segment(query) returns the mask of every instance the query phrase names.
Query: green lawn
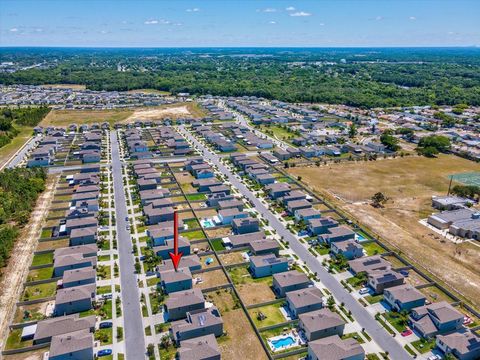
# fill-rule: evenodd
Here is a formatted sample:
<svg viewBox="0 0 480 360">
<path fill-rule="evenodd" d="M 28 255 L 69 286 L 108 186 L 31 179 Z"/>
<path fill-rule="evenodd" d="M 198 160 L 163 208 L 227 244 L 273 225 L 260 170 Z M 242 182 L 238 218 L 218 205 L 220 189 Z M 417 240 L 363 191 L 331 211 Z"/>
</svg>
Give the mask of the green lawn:
<svg viewBox="0 0 480 360">
<path fill-rule="evenodd" d="M 202 230 L 194 230 L 196 231 L 192 231 L 182 232 L 180 235 L 190 240 L 195 240 L 204 239 L 205 237 Z"/>
<path fill-rule="evenodd" d="M 221 239 L 213 239 L 215 240 L 211 240 L 211 242 L 213 250 L 218 251 L 226 250 L 223 244 Z"/>
<path fill-rule="evenodd" d="M 369 295 L 364 298 L 368 303 L 373 304 L 377 303 L 383 300 L 383 294 L 378 294 L 380 295 Z"/>
<path fill-rule="evenodd" d="M 193 219 L 188 219 L 183 221 L 186 226 L 187 224 L 188 229 L 195 229 L 200 228 L 200 224 L 198 222 L 195 218 L 191 218 Z"/>
<path fill-rule="evenodd" d="M 96 341 L 100 341 L 101 345 L 107 345 L 112 344 L 113 330 L 113 328 L 109 328 L 105 329 L 99 329 L 95 331 L 95 336 L 94 336 Z"/>
<path fill-rule="evenodd" d="M 32 265 L 30 266 L 37 266 L 42 265 L 53 264 L 53 252 L 48 252 L 50 253 L 35 254 L 32 261 Z"/>
<path fill-rule="evenodd" d="M 112 317 L 112 300 L 110 299 L 108 300 L 106 300 L 102 307 L 96 310 L 97 315 L 101 317 L 103 321 L 104 320 L 111 319 Z"/>
<path fill-rule="evenodd" d="M 287 321 L 281 312 L 280 309 L 284 302 L 280 302 L 278 303 L 269 305 L 256 308 L 250 309 L 248 311 L 256 325 L 259 328 L 265 327 L 278 324 Z M 266 317 L 262 319 L 260 316 L 262 314 Z"/>
<path fill-rule="evenodd" d="M 365 342 L 361 336 L 356 332 L 351 333 L 345 334 L 340 338 L 345 339 L 351 338 L 355 339 L 358 343 L 363 344 Z"/>
<path fill-rule="evenodd" d="M 403 332 L 406 328 L 406 320 L 405 323 L 402 319 L 401 313 L 400 315 L 399 313 L 392 311 L 384 313 L 384 315 L 385 319 L 399 332 Z"/>
<path fill-rule="evenodd" d="M 371 243 L 363 244 L 362 245 L 368 256 L 376 255 L 377 254 L 381 254 L 385 252 L 385 249 L 381 247 L 381 246 L 374 242 L 369 242 Z"/>
<path fill-rule="evenodd" d="M 195 194 L 188 194 L 186 195 L 186 199 L 189 201 L 197 201 L 204 200 L 206 199 L 206 195 L 202 193 L 199 193 Z"/>
<path fill-rule="evenodd" d="M 111 286 L 109 285 L 105 286 L 101 286 L 97 287 L 97 294 L 100 295 L 104 294 L 111 293 Z"/>
<path fill-rule="evenodd" d="M 34 281 L 45 280 L 51 278 L 53 274 L 53 267 L 47 267 L 45 268 L 44 268 L 32 270 L 28 273 L 27 280 L 29 282 Z"/>
<path fill-rule="evenodd" d="M 356 289 L 360 289 L 361 288 L 366 284 L 367 280 L 367 279 L 366 275 L 358 275 L 357 273 L 357 275 L 346 280 L 346 282 L 352 286 Z"/>
<path fill-rule="evenodd" d="M 40 299 L 48 297 L 55 295 L 57 285 L 56 282 L 50 282 L 46 283 L 32 286 L 27 286 L 24 291 L 22 298 L 23 301 Z"/>
<path fill-rule="evenodd" d="M 6 342 L 5 349 L 6 350 L 18 349 L 27 347 L 33 345 L 33 340 L 23 341 L 21 341 L 21 339 L 22 329 L 14 329 L 12 330 L 11 330 Z"/>
<path fill-rule="evenodd" d="M 149 277 L 151 278 L 147 278 L 147 285 L 148 287 L 157 286 L 157 284 L 160 282 L 159 278 L 155 277 Z"/>
<path fill-rule="evenodd" d="M 425 340 L 427 339 L 421 339 L 411 343 L 411 344 L 419 353 L 423 354 L 431 350 L 435 347 L 435 339 Z"/>
<path fill-rule="evenodd" d="M 109 255 L 101 255 L 97 257 L 98 261 L 109 261 L 111 258 L 111 256 Z"/>
</svg>

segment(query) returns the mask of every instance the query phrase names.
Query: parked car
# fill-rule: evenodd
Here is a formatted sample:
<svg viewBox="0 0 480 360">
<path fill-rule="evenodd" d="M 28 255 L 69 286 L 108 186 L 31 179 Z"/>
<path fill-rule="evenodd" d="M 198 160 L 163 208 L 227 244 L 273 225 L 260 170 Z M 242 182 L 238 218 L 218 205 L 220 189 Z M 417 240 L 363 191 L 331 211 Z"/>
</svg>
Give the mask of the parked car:
<svg viewBox="0 0 480 360">
<path fill-rule="evenodd" d="M 401 333 L 402 336 L 404 337 L 408 336 L 412 334 L 412 330 L 408 329 L 407 329 L 402 332 Z"/>
<path fill-rule="evenodd" d="M 113 324 L 112 322 L 101 322 L 99 325 L 100 330 L 101 329 L 110 328 L 114 325 Z"/>
<path fill-rule="evenodd" d="M 439 355 L 437 354 L 433 354 L 435 355 L 430 355 L 432 356 L 428 357 L 428 360 L 440 360 L 443 358 Z"/>
<path fill-rule="evenodd" d="M 369 289 L 365 287 L 363 289 L 362 287 L 359 291 L 359 294 L 364 295 L 362 294 L 367 294 L 369 293 Z"/>
<path fill-rule="evenodd" d="M 100 357 L 107 356 L 112 354 L 112 350 L 110 349 L 105 349 L 98 351 L 97 356 Z"/>
</svg>

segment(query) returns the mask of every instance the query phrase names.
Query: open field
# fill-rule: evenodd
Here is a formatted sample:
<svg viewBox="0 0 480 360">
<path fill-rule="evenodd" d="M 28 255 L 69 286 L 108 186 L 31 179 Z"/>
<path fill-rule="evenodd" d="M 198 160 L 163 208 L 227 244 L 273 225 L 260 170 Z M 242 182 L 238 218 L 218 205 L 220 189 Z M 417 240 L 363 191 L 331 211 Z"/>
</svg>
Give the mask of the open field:
<svg viewBox="0 0 480 360">
<path fill-rule="evenodd" d="M 417 222 L 434 211 L 431 207 L 431 195 L 446 195 L 449 183 L 448 175 L 478 170 L 478 164 L 458 157 L 447 155 L 441 155 L 437 158 L 409 157 L 369 162 L 334 164 L 327 166 L 290 168 L 289 172 L 295 176 L 302 176 L 303 181 L 322 196 L 384 239 L 387 243 L 401 251 L 405 256 L 473 302 L 480 297 L 480 270 L 478 263 L 480 248 L 474 248 L 469 243 L 455 244 L 445 239 Z M 389 199 L 384 208 L 375 208 L 370 205 L 371 196 L 378 191 L 383 192 Z"/>
<path fill-rule="evenodd" d="M 80 90 L 84 90 L 86 89 L 86 85 L 76 84 L 44 84 L 46 85 L 42 85 L 42 87 L 55 89 L 69 89 Z"/>
<path fill-rule="evenodd" d="M 106 121 L 112 124 L 123 121 L 133 114 L 133 110 L 127 109 L 97 110 L 79 110 L 73 109 L 71 110 L 51 110 L 49 114 L 44 118 L 40 124 L 42 126 L 67 126 L 73 123 L 78 125 L 83 124 L 101 123 Z"/>
<path fill-rule="evenodd" d="M 158 120 L 166 118 L 177 119 L 175 118 L 194 117 L 203 117 L 207 115 L 206 111 L 200 108 L 197 103 L 191 102 L 186 102 L 184 103 L 177 103 L 152 107 L 136 109 L 135 110 L 132 115 L 127 118 L 125 122 L 131 122 L 137 120 Z"/>
<path fill-rule="evenodd" d="M 163 95 L 167 96 L 172 94 L 170 92 L 153 89 L 136 89 L 134 90 L 130 90 L 126 92 L 130 93 L 134 93 L 152 94 Z"/>
<path fill-rule="evenodd" d="M 2 168 L 5 164 L 27 141 L 32 135 L 33 129 L 32 127 L 15 125 L 19 132 L 17 136 L 13 138 L 11 142 L 0 148 L 0 168 Z"/>
</svg>

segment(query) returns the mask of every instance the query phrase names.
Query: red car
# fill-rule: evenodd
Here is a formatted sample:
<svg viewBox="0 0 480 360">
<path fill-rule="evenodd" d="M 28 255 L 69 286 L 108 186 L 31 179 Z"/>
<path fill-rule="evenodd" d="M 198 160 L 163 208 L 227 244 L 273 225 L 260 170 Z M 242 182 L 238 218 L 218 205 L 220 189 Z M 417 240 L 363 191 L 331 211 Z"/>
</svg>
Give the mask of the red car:
<svg viewBox="0 0 480 360">
<path fill-rule="evenodd" d="M 405 337 L 410 335 L 412 334 L 412 330 L 408 329 L 405 330 L 400 334 Z"/>
</svg>

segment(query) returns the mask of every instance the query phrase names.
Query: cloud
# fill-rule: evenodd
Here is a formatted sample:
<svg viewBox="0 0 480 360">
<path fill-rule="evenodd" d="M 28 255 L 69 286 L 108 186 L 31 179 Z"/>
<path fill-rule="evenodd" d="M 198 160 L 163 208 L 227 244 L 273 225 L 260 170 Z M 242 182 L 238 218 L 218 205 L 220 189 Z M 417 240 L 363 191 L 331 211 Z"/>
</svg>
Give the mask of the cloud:
<svg viewBox="0 0 480 360">
<path fill-rule="evenodd" d="M 415 16 L 411 16 L 410 15 L 409 20 L 413 21 L 417 20 Z"/>
<path fill-rule="evenodd" d="M 271 13 L 277 12 L 277 9 L 273 8 L 266 8 L 264 9 L 257 9 L 256 12 Z"/>
<path fill-rule="evenodd" d="M 146 25 L 151 25 L 158 24 L 158 20 L 152 19 L 151 20 L 147 20 L 143 23 Z"/>
<path fill-rule="evenodd" d="M 375 19 L 376 21 L 380 21 L 384 19 L 384 17 L 382 16 L 376 16 Z"/>
<path fill-rule="evenodd" d="M 295 11 L 296 10 L 295 7 L 291 6 L 288 7 L 284 10 L 289 11 Z"/>
<path fill-rule="evenodd" d="M 276 24 L 276 21 L 269 21 L 269 24 Z"/>
<path fill-rule="evenodd" d="M 186 9 L 186 12 L 198 12 L 201 10 L 198 8 L 190 8 Z"/>
<path fill-rule="evenodd" d="M 295 17 L 307 17 L 312 15 L 313 14 L 306 12 L 302 11 L 298 11 L 300 12 L 290 13 L 290 16 Z"/>
<path fill-rule="evenodd" d="M 11 32 L 18 32 L 19 31 L 18 28 L 12 28 L 8 30 Z"/>
<path fill-rule="evenodd" d="M 35 32 L 43 32 L 43 29 L 41 28 L 37 28 L 36 27 Z"/>
</svg>

